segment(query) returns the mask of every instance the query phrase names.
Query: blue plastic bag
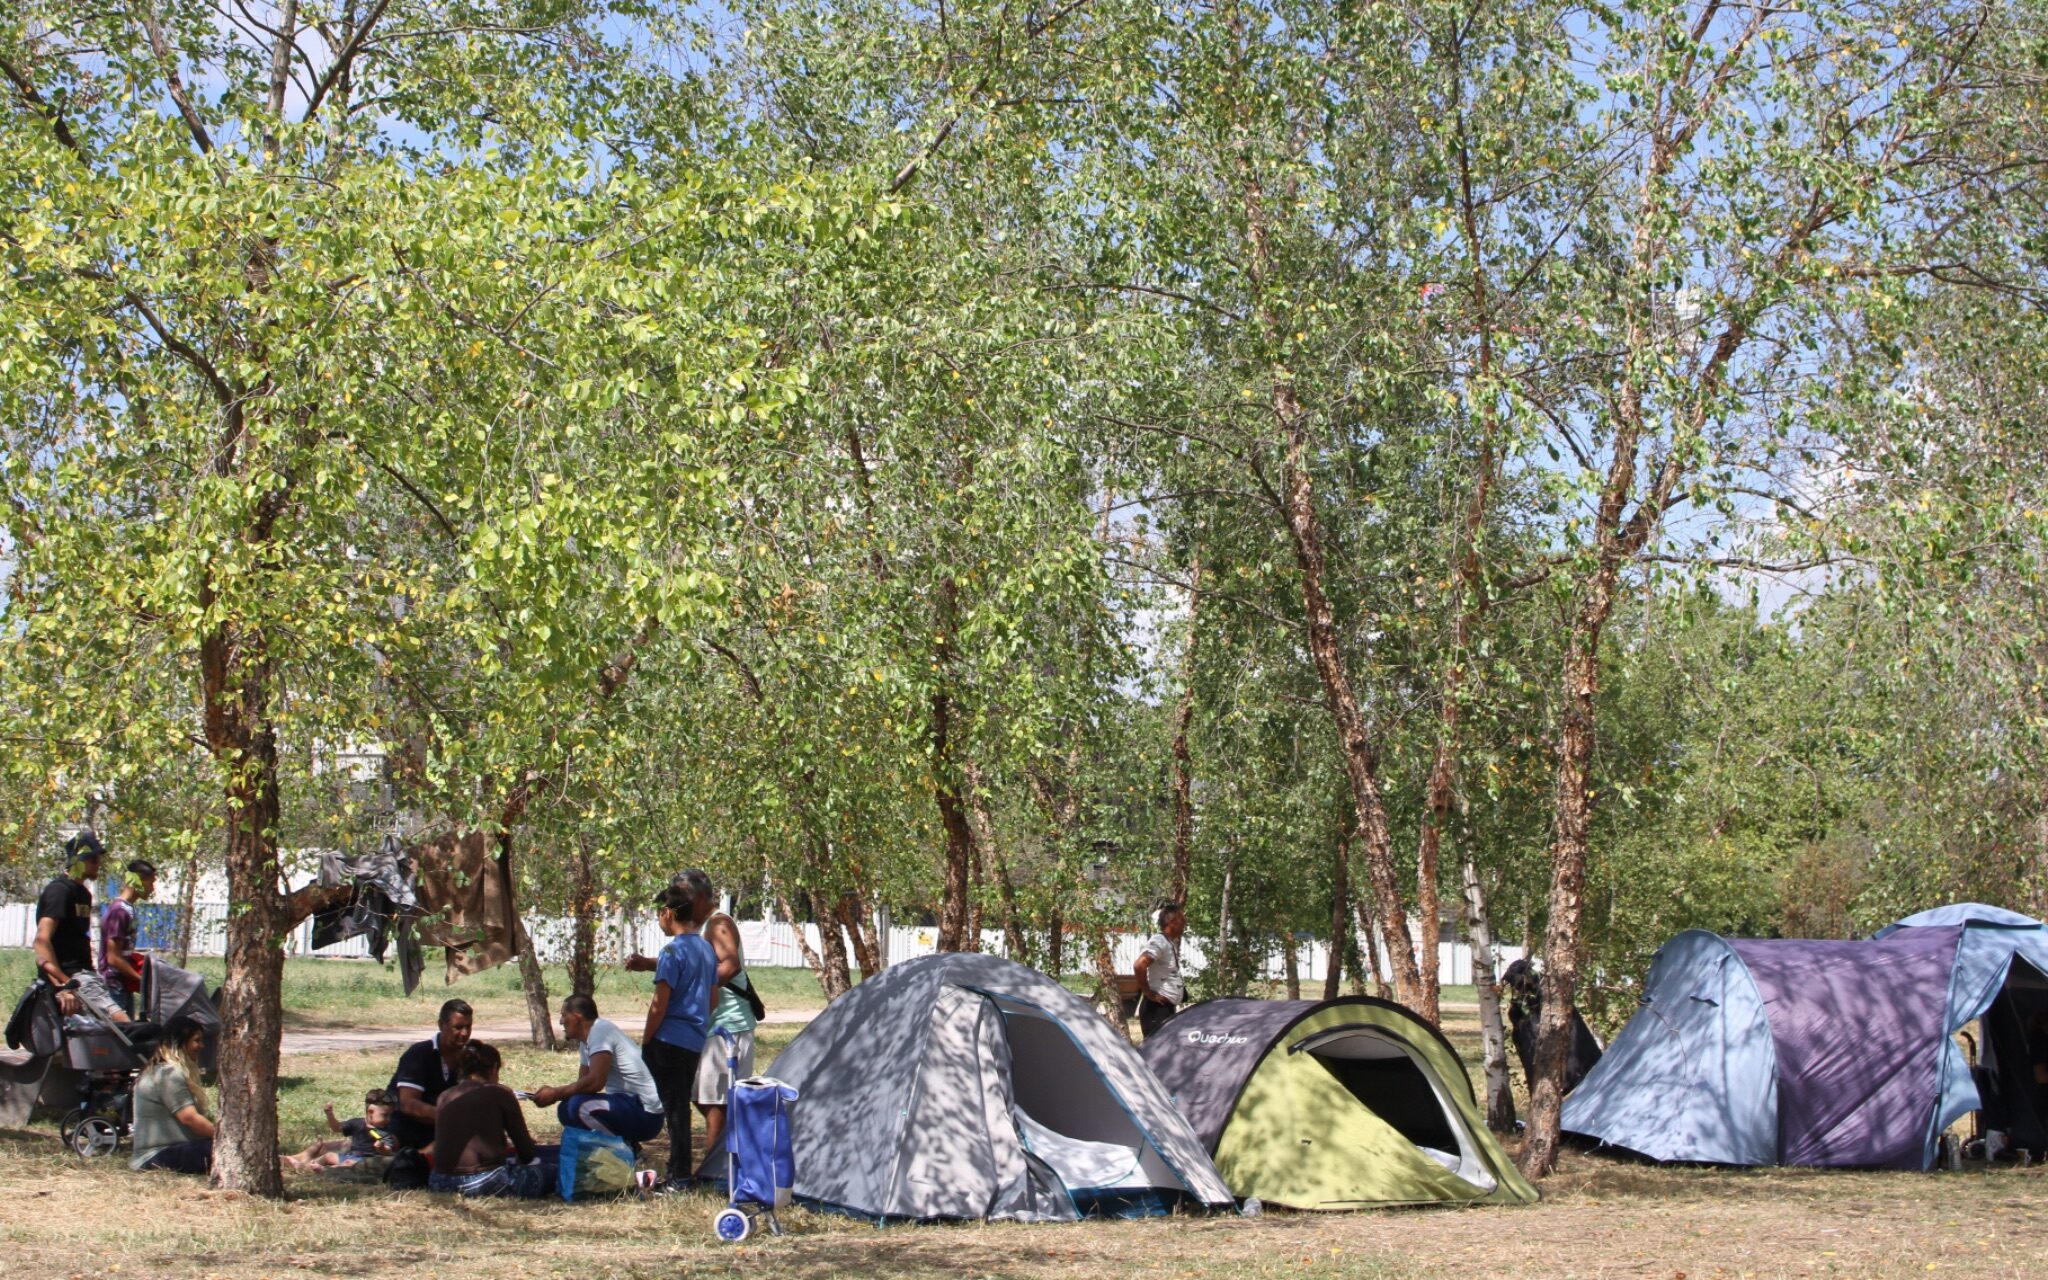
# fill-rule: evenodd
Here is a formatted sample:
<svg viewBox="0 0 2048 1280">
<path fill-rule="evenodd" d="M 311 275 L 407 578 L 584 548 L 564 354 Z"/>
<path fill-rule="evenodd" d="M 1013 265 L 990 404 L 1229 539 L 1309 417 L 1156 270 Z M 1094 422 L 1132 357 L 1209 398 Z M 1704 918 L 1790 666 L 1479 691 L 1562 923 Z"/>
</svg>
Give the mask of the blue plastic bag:
<svg viewBox="0 0 2048 1280">
<path fill-rule="evenodd" d="M 572 1201 L 579 1196 L 601 1196 L 625 1194 L 634 1188 L 635 1153 L 625 1140 L 616 1136 L 578 1127 L 563 1129 L 557 1168 L 558 1191 L 564 1201 Z"/>
</svg>

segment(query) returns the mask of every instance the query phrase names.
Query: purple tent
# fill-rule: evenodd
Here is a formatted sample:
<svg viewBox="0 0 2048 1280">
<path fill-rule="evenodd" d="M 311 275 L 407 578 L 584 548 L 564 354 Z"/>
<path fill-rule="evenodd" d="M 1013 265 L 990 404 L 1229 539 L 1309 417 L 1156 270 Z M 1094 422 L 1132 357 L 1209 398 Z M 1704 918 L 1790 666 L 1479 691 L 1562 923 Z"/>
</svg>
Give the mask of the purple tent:
<svg viewBox="0 0 2048 1280">
<path fill-rule="evenodd" d="M 1975 1018 L 2021 1026 L 2013 1010 L 2034 1008 L 2048 963 L 2048 929 L 2023 917 L 1972 906 L 1924 913 L 1865 941 L 1733 940 L 1702 931 L 1683 932 L 1661 949 L 1645 984 L 1641 1008 L 1564 1106 L 1563 1128 L 1664 1161 L 1922 1169 L 1932 1166 L 1940 1134 L 1952 1121 L 1981 1105 L 2011 1111 L 2027 1099 L 1983 1097 L 1952 1036 Z M 1986 1065 L 1994 1048 L 2018 1062 L 2022 1044 L 1999 1045 L 1986 1029 Z"/>
<path fill-rule="evenodd" d="M 1949 979 L 1961 930 L 1952 928 L 1913 930 L 1881 941 L 1729 940 L 1761 993 L 1776 1055 L 1779 1113 L 1778 1164 L 1919 1168 L 1938 1089 L 1938 1055 L 1929 1048 L 1940 1043 Z"/>
</svg>

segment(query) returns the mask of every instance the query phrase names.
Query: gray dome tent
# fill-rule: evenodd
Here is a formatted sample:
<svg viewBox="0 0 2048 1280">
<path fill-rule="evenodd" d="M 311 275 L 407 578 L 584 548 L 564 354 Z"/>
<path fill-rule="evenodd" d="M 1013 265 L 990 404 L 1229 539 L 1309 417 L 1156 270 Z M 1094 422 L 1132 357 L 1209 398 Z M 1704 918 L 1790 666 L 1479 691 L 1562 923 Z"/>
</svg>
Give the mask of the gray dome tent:
<svg viewBox="0 0 2048 1280">
<path fill-rule="evenodd" d="M 1179 1204 L 1225 1208 L 1233 1200 L 1205 1150 L 1140 1056 L 1087 1003 L 1036 970 L 987 954 L 946 954 L 896 964 L 833 1002 L 773 1063 L 774 1074 L 801 1092 L 791 1111 L 798 1200 L 882 1220 L 988 1219 L 1069 1221 L 1091 1213 L 1155 1212 Z"/>
</svg>

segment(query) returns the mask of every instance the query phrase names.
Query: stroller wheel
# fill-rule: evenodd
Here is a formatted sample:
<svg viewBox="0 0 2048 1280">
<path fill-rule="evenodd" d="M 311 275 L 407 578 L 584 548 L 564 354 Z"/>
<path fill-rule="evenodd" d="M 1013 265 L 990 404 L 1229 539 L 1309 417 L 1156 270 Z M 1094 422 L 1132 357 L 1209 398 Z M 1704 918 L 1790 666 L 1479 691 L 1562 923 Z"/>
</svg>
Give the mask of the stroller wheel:
<svg viewBox="0 0 2048 1280">
<path fill-rule="evenodd" d="M 78 1122 L 65 1136 L 66 1145 L 79 1156 L 90 1158 L 113 1154 L 120 1145 L 121 1135 L 118 1126 L 106 1116 L 92 1115 Z"/>
<path fill-rule="evenodd" d="M 715 1232 L 719 1239 L 728 1243 L 737 1243 L 746 1239 L 751 1232 L 752 1220 L 747 1214 L 737 1208 L 728 1208 L 719 1213 L 715 1221 Z"/>
</svg>

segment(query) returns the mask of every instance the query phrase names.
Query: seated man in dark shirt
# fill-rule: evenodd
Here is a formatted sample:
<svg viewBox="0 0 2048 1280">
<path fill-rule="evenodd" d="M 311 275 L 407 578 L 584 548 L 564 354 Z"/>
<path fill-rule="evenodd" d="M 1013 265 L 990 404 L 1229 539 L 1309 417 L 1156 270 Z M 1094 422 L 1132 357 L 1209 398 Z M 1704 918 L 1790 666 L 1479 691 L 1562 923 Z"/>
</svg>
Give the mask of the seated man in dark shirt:
<svg viewBox="0 0 2048 1280">
<path fill-rule="evenodd" d="M 99 875 L 104 849 L 92 832 L 83 832 L 66 842 L 66 872 L 52 879 L 39 895 L 33 950 L 38 971 L 57 989 L 59 1008 L 66 1015 L 80 1014 L 88 1007 L 106 1021 L 130 1021 L 93 964 L 91 937 L 93 899 L 90 884 Z"/>
<path fill-rule="evenodd" d="M 453 998 L 442 1005 L 436 1036 L 413 1044 L 403 1053 L 386 1092 L 396 1101 L 391 1135 L 398 1148 L 423 1149 L 431 1146 L 435 1137 L 437 1101 L 458 1079 L 457 1068 L 472 1033 L 473 1011 L 466 1002 Z"/>
<path fill-rule="evenodd" d="M 518 1099 L 511 1090 L 499 1083 L 501 1055 L 489 1044 L 472 1043 L 466 1047 L 459 1067 L 460 1079 L 440 1097 L 428 1189 L 470 1197 L 543 1197 L 554 1188 L 555 1170 L 532 1141 Z"/>
</svg>

